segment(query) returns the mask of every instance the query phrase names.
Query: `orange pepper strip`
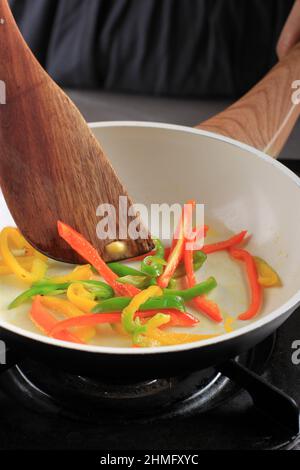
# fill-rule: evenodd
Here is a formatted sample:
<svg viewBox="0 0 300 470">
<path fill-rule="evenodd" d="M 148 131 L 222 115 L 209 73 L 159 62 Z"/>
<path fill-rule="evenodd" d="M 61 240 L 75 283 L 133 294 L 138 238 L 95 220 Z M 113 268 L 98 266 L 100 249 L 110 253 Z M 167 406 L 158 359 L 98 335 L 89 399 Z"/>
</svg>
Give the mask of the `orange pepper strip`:
<svg viewBox="0 0 300 470">
<path fill-rule="evenodd" d="M 217 304 L 208 298 L 204 295 L 196 297 L 192 301 L 192 302 L 196 309 L 207 316 L 214 321 L 219 323 L 223 321 L 223 317 Z M 184 262 L 186 271 L 188 287 L 193 287 L 196 283 L 196 278 L 193 267 L 193 251 L 185 249 L 184 256 Z"/>
<path fill-rule="evenodd" d="M 34 324 L 45 334 L 50 335 L 51 330 L 58 324 L 61 323 L 42 305 L 40 296 L 36 296 L 32 304 L 30 313 L 30 317 Z M 77 336 L 63 329 L 55 335 L 55 338 L 65 341 L 84 344 Z"/>
<path fill-rule="evenodd" d="M 121 296 L 134 296 L 141 291 L 134 286 L 129 284 L 122 284 L 116 281 L 118 277 L 107 265 L 102 259 L 97 251 L 84 237 L 69 226 L 58 220 L 58 230 L 59 234 L 75 251 L 92 265 L 109 285 Z"/>
<path fill-rule="evenodd" d="M 79 317 L 75 317 L 58 322 L 54 325 L 50 332 L 50 336 L 56 335 L 60 332 L 69 329 L 67 328 L 94 326 L 103 323 L 108 323 L 112 324 L 121 323 L 121 312 L 110 312 L 106 313 L 83 315 Z M 198 323 L 198 319 L 185 312 L 178 311 L 175 309 L 164 310 L 164 309 L 159 312 L 167 314 L 171 316 L 170 322 L 165 326 L 192 326 Z M 154 310 L 147 310 L 143 311 L 139 311 L 135 313 L 135 317 L 144 318 L 153 317 L 158 311 Z"/>
<path fill-rule="evenodd" d="M 215 252 L 224 250 L 234 246 L 242 242 L 245 237 L 247 233 L 247 231 L 245 230 L 237 234 L 226 240 L 203 246 L 202 250 L 205 254 L 209 254 Z"/>
<path fill-rule="evenodd" d="M 237 317 L 241 320 L 248 320 L 254 317 L 259 311 L 260 307 L 262 303 L 262 289 L 258 281 L 258 275 L 255 263 L 254 257 L 248 252 L 245 250 L 232 248 L 228 250 L 232 257 L 245 263 L 247 274 L 248 279 L 251 292 L 251 302 L 249 308 Z"/>
<path fill-rule="evenodd" d="M 162 288 L 166 288 L 177 267 L 181 260 L 183 254 L 185 242 L 185 237 L 187 237 L 187 231 L 192 220 L 193 209 L 195 206 L 195 201 L 192 200 L 187 202 L 184 206 L 183 212 L 179 224 L 179 229 L 177 229 L 175 233 L 177 238 L 177 230 L 178 232 L 178 240 L 171 242 L 174 243 L 174 248 L 171 247 L 170 254 L 168 258 L 167 264 L 162 275 L 158 279 L 157 284 Z"/>
</svg>

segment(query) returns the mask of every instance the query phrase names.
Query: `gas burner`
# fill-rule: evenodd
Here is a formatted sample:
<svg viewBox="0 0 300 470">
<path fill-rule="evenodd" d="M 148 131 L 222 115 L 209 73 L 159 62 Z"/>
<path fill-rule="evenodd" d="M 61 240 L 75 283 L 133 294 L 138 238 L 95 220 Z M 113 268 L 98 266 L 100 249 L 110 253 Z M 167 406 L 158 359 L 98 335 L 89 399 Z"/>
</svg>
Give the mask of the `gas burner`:
<svg viewBox="0 0 300 470">
<path fill-rule="evenodd" d="M 63 371 L 55 370 L 31 360 L 26 360 L 21 364 L 14 367 L 5 373 L 1 386 L 9 395 L 22 402 L 25 406 L 41 412 L 59 413 L 74 418 L 90 421 L 102 420 L 108 414 L 111 420 L 114 417 L 138 418 L 144 416 L 155 418 L 172 410 L 179 414 L 185 413 L 190 408 L 192 403 L 200 408 L 214 405 L 219 397 L 228 388 L 229 380 L 213 368 L 204 370 L 184 376 L 135 382 L 120 380 L 109 380 L 73 375 Z"/>
<path fill-rule="evenodd" d="M 150 380 L 139 382 L 119 380 L 110 380 L 74 375 L 58 369 L 54 369 L 30 359 L 26 359 L 6 372 L 0 381 L 2 390 L 19 401 L 36 411 L 58 413 L 85 420 L 97 420 L 109 412 L 110 418 L 113 414 L 133 417 L 148 416 L 154 419 L 158 415 L 168 416 L 169 414 L 184 415 L 196 409 L 202 412 L 213 408 L 222 402 L 232 397 L 239 388 L 225 376 L 230 374 L 224 368 L 224 375 L 215 367 L 199 371 L 182 376 Z M 245 366 L 256 372 L 261 372 L 267 363 L 273 349 L 275 340 L 273 336 L 246 354 L 236 359 L 237 363 Z"/>
<path fill-rule="evenodd" d="M 33 449 L 41 439 L 45 448 L 53 449 L 60 445 L 64 448 L 99 448 L 99 442 L 103 442 L 103 448 L 119 449 L 121 441 L 124 448 L 145 449 L 145 442 L 151 442 L 152 449 L 164 449 L 193 448 L 198 449 L 225 448 L 295 448 L 299 428 L 299 410 L 292 399 L 255 374 L 261 374 L 266 370 L 269 374 L 274 360 L 278 363 L 277 353 L 278 343 L 273 336 L 242 356 L 219 366 L 178 377 L 148 380 L 143 382 L 101 380 L 90 377 L 75 376 L 28 359 L 12 367 L 0 376 L 0 390 L 13 407 L 8 406 L 6 418 L 5 407 L 2 411 L 3 432 L 11 427 L 18 430 L 18 445 L 23 442 L 23 448 L 31 448 L 26 436 L 33 436 Z M 56 430 L 53 436 L 47 432 L 47 440 L 40 437 L 41 430 L 52 429 L 54 425 Z M 242 388 L 250 392 L 252 400 Z M 2 436 L 0 427 L 0 438 L 5 439 L 6 433 Z M 265 418 L 261 412 L 267 413 Z M 23 417 L 20 422 L 20 412 Z M 284 337 L 289 339 L 285 332 Z"/>
</svg>

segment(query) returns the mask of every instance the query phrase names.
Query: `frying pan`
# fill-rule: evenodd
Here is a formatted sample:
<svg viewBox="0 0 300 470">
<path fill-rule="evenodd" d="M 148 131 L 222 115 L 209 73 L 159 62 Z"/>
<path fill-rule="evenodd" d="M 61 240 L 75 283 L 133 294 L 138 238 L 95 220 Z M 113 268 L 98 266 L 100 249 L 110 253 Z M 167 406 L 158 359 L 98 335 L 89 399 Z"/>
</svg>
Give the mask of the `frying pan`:
<svg viewBox="0 0 300 470">
<path fill-rule="evenodd" d="M 22 357 L 29 356 L 77 374 L 124 378 L 142 378 L 170 376 L 220 363 L 249 349 L 275 331 L 292 313 L 300 303 L 300 179 L 283 165 L 268 155 L 276 156 L 286 140 L 299 114 L 299 105 L 291 102 L 293 80 L 300 79 L 300 49 L 298 45 L 284 61 L 280 63 L 257 85 L 244 97 L 223 113 L 195 128 L 191 128 L 167 124 L 136 122 L 105 122 L 91 124 L 91 128 L 106 150 L 116 170 L 136 200 L 141 203 L 183 203 L 192 198 L 205 203 L 206 217 L 217 224 L 225 224 L 226 232 L 237 232 L 246 227 L 253 235 L 248 246 L 250 251 L 267 259 L 280 273 L 283 280 L 283 286 L 267 293 L 261 314 L 253 322 L 246 322 L 236 331 L 203 341 L 173 346 L 143 349 L 71 344 L 28 331 L 14 325 L 0 316 L 0 336 L 12 350 L 19 351 Z M 1 227 L 13 223 L 3 198 L 0 201 Z"/>
</svg>

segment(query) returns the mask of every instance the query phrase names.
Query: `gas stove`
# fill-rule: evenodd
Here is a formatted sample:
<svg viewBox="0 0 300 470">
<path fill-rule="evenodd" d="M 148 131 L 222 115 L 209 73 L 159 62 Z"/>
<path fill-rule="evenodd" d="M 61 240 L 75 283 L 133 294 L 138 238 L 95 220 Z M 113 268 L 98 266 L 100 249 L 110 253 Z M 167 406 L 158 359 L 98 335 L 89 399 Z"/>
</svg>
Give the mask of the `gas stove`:
<svg viewBox="0 0 300 470">
<path fill-rule="evenodd" d="M 25 359 L 5 372 L 0 376 L 0 402 L 1 412 L 0 441 L 2 450 L 12 449 L 117 450 L 162 450 L 195 449 L 199 450 L 224 449 L 300 449 L 299 445 L 300 367 L 292 360 L 295 355 L 293 344 L 298 338 L 300 309 L 274 335 L 241 357 L 222 365 L 184 376 L 138 382 L 104 382 L 92 378 L 74 376 L 31 360 Z M 251 396 L 257 401 L 255 406 L 251 397 L 238 383 L 249 384 L 251 380 L 251 373 L 259 374 L 264 380 L 255 384 Z M 274 387 L 286 393 L 281 394 Z"/>
<path fill-rule="evenodd" d="M 103 381 L 90 377 L 75 376 L 47 366 L 29 358 L 14 362 L 0 376 L 0 450 L 20 449 L 30 450 L 91 450 L 104 451 L 133 450 L 162 451 L 231 449 L 229 450 L 288 449 L 300 450 L 299 417 L 300 395 L 300 355 L 297 351 L 300 347 L 299 308 L 276 333 L 247 353 L 224 364 L 178 377 L 154 378 L 145 382 Z M 300 170 L 299 161 L 288 161 L 288 165 L 295 171 Z"/>
</svg>

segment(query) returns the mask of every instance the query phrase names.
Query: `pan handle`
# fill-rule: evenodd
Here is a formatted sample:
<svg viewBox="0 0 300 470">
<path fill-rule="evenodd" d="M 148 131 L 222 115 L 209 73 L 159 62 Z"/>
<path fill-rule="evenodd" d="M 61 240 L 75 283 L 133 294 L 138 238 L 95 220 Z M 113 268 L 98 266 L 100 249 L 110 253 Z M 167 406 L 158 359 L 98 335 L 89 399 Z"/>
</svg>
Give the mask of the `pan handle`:
<svg viewBox="0 0 300 470">
<path fill-rule="evenodd" d="M 222 112 L 198 125 L 197 128 L 227 136 L 256 148 L 276 158 L 279 154 L 290 134 L 300 113 L 300 42 L 281 61 L 276 64 L 264 78 L 239 100 Z"/>
<path fill-rule="evenodd" d="M 219 371 L 231 380 L 232 380 L 249 393 L 255 406 L 274 421 L 275 421 L 289 431 L 292 437 L 299 434 L 299 409 L 295 401 L 286 394 L 266 381 L 261 377 L 234 360 L 230 360 L 218 367 Z"/>
</svg>

